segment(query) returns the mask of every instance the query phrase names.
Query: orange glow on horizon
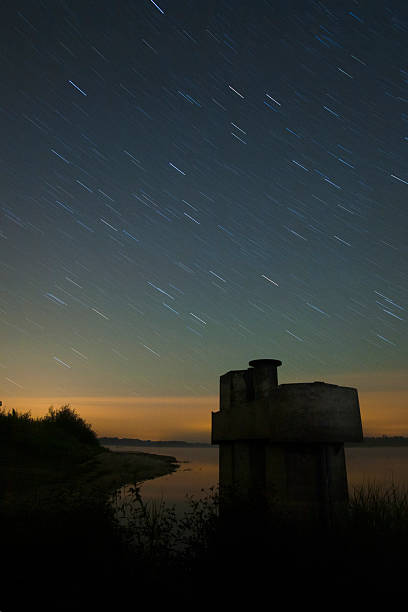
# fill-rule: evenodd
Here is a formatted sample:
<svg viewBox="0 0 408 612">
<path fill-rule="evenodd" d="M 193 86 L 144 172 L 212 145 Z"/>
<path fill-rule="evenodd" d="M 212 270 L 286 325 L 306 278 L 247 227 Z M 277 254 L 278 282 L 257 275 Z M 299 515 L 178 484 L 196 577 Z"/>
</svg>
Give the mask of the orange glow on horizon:
<svg viewBox="0 0 408 612">
<path fill-rule="evenodd" d="M 142 439 L 161 440 L 170 439 L 210 442 L 211 412 L 218 410 L 218 396 L 191 396 L 127 397 L 119 396 L 117 397 L 27 397 L 9 398 L 3 402 L 4 408 L 9 409 L 14 408 L 19 411 L 30 411 L 33 417 L 44 416 L 52 404 L 56 408 L 69 403 L 85 420 L 91 424 L 99 436 L 133 437 Z"/>
<path fill-rule="evenodd" d="M 133 437 L 143 439 L 159 440 L 170 439 L 209 442 L 211 433 L 211 412 L 220 409 L 218 396 L 190 396 L 127 397 L 119 396 L 115 397 L 11 397 L 3 400 L 4 408 L 9 409 L 14 408 L 19 411 L 31 411 L 32 416 L 44 416 L 52 404 L 56 408 L 68 403 L 87 421 L 91 424 L 99 436 Z M 398 388 L 394 390 L 359 391 L 360 404 L 364 435 L 408 435 L 408 390 Z"/>
</svg>

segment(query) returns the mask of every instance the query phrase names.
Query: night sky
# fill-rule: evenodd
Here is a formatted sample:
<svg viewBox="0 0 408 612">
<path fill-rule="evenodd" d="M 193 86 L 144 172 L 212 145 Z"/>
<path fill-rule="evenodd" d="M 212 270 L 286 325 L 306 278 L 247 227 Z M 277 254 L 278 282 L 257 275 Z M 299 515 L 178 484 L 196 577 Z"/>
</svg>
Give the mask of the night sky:
<svg viewBox="0 0 408 612">
<path fill-rule="evenodd" d="M 281 359 L 280 382 L 324 380 L 361 388 L 368 427 L 408 434 L 406 367 L 407 363 L 408 41 L 408 9 L 407 2 L 307 1 L 291 3 L 276 1 L 141 0 L 137 1 L 21 1 L 3 10 L 0 45 L 1 279 L 1 398 L 7 406 L 35 407 L 32 398 L 46 398 L 48 405 L 63 397 L 75 407 L 82 405 L 78 398 L 93 398 L 93 409 L 86 412 L 98 425 L 98 397 L 111 423 L 99 421 L 101 433 L 138 434 L 127 426 L 141 414 L 146 425 L 150 409 L 156 424 L 149 434 L 206 438 L 210 419 L 205 397 L 215 410 L 220 375 L 229 370 L 246 368 L 249 360 L 262 357 Z M 177 397 L 184 406 L 177 426 Z M 127 427 L 118 405 L 126 403 Z M 173 419 L 174 431 L 164 428 L 167 417 Z M 175 397 L 172 416 L 165 408 Z M 187 427 L 200 414 L 200 424 Z"/>
</svg>

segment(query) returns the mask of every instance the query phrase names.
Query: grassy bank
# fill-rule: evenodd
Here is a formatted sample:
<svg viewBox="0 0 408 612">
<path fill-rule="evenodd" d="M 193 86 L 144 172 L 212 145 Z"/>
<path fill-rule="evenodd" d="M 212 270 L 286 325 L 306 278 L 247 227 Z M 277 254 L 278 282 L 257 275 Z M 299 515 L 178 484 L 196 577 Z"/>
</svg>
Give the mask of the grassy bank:
<svg viewBox="0 0 408 612">
<path fill-rule="evenodd" d="M 92 429 L 85 421 L 68 406 L 64 406 L 58 410 L 50 409 L 49 414 L 42 418 L 33 419 L 29 413 L 23 413 L 0 411 L 0 494 L 3 505 L 7 501 L 36 496 L 46 496 L 60 489 L 72 488 L 83 489 L 91 487 L 107 494 L 124 484 L 142 481 L 169 473 L 178 468 L 174 457 L 140 453 L 120 453 L 112 452 L 102 446 Z"/>
</svg>

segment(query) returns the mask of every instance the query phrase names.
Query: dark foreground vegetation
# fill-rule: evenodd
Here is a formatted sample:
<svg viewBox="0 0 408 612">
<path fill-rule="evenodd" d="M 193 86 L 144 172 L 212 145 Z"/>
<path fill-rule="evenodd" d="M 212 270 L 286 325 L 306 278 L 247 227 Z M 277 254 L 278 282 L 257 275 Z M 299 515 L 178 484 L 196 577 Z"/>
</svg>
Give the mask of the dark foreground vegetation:
<svg viewBox="0 0 408 612">
<path fill-rule="evenodd" d="M 0 514 L 1 569 L 0 576 L 0 610 L 4 612 L 34 609 L 62 611 L 71 610 L 137 610 L 148 605 L 150 609 L 183 607 L 224 606 L 312 606 L 316 609 L 376 602 L 384 596 L 389 604 L 406 589 L 406 556 L 408 548 L 408 494 L 395 486 L 383 491 L 373 484 L 355 491 L 350 500 L 347 519 L 343 526 L 330 530 L 298 523 L 290 524 L 278 515 L 266 525 L 249 512 L 239 509 L 227 518 L 220 518 L 217 490 L 211 488 L 200 500 L 191 498 L 189 511 L 180 519 L 173 508 L 161 502 L 147 504 L 143 502 L 137 480 L 128 497 L 108 496 L 105 488 L 75 486 L 73 479 L 65 486 L 31 488 L 31 495 L 2 497 Z M 84 433 L 90 443 L 77 440 L 77 456 L 102 452 L 90 449 L 94 446 L 91 433 Z M 58 455 L 58 444 L 56 454 L 46 454 L 47 459 L 66 466 L 67 460 Z M 6 455 L 15 452 L 9 443 Z M 50 414 L 50 422 L 57 421 L 57 415 Z M 36 453 L 22 450 L 33 457 Z"/>
</svg>

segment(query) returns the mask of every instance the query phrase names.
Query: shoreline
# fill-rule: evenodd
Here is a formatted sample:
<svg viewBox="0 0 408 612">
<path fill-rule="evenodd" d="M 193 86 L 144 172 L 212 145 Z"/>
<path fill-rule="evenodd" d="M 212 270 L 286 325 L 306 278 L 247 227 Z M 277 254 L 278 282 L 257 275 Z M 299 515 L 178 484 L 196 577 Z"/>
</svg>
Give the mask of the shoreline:
<svg viewBox="0 0 408 612">
<path fill-rule="evenodd" d="M 180 464 L 174 456 L 164 455 L 135 451 L 128 451 L 114 450 L 110 447 L 107 452 L 101 453 L 90 461 L 95 462 L 95 458 L 99 465 L 94 467 L 88 474 L 90 480 L 95 483 L 95 476 L 97 484 L 110 492 L 129 484 L 140 484 L 145 481 L 170 474 L 178 470 Z"/>
<path fill-rule="evenodd" d="M 51 459 L 36 461 L 31 457 L 24 460 L 0 465 L 0 483 L 1 501 L 0 506 L 18 503 L 32 503 L 37 504 L 41 499 L 48 500 L 71 492 L 77 494 L 110 496 L 116 490 L 128 484 L 138 485 L 145 481 L 173 473 L 179 468 L 179 464 L 174 456 L 142 452 L 130 452 L 114 451 L 103 447 L 102 451 L 79 463 L 62 465 L 54 464 Z"/>
</svg>

